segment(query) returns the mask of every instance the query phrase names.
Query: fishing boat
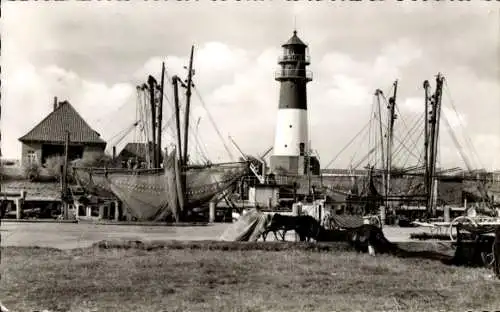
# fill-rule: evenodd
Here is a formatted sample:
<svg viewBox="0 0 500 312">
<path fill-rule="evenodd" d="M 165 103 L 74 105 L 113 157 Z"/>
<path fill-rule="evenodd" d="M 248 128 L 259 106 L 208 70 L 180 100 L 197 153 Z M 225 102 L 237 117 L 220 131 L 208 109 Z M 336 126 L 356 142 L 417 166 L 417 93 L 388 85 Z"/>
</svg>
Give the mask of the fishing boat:
<svg viewBox="0 0 500 312">
<path fill-rule="evenodd" d="M 213 163 L 193 164 L 189 162 L 188 147 L 189 115 L 191 94 L 193 86 L 193 59 L 194 47 L 192 47 L 188 71 L 188 77 L 184 82 L 177 76 L 172 77 L 172 83 L 174 96 L 176 132 L 176 142 L 174 150 L 162 152 L 161 146 L 163 99 L 163 93 L 165 81 L 165 64 L 162 65 L 161 84 L 157 83 L 153 76 L 149 76 L 148 83 L 141 87 L 149 93 L 149 126 L 151 126 L 152 146 L 151 151 L 148 155 L 148 168 L 109 168 L 73 167 L 73 176 L 80 186 L 89 194 L 106 197 L 113 196 L 120 200 L 124 208 L 132 219 L 143 221 L 159 221 L 171 217 L 178 222 L 187 220 L 193 208 L 202 206 L 213 200 L 219 200 L 228 195 L 235 183 L 248 173 L 248 162 Z M 178 84 L 186 89 L 185 117 L 184 122 L 184 139 L 182 143 Z"/>
<path fill-rule="evenodd" d="M 496 215 L 484 181 L 470 177 L 473 170 L 471 163 L 457 137 L 446 115 L 442 113 L 443 91 L 446 85 L 444 76 L 440 73 L 435 76 L 435 90 L 431 93 L 431 85 L 428 80 L 423 83 L 424 97 L 422 114 L 417 114 L 410 123 L 404 120 L 396 105 L 398 81 L 393 82 L 391 96 L 387 99 L 381 90 L 377 89 L 374 94 L 374 100 L 369 121 L 361 131 L 349 142 L 348 146 L 364 133 L 370 142 L 359 146 L 368 146 L 368 151 L 360 160 L 352 163 L 349 171 L 354 171 L 365 163 L 366 177 L 360 177 L 355 183 L 365 190 L 361 196 L 350 196 L 352 204 L 364 205 L 375 202 L 380 208 L 381 219 L 402 217 L 409 220 L 436 219 L 439 214 L 444 215 L 444 206 L 453 206 L 451 213 L 457 215 L 465 213 L 465 207 L 454 207 L 461 205 L 465 193 L 476 193 L 475 202 L 482 202 L 481 212 L 486 215 Z M 463 171 L 458 168 L 443 169 L 438 167 L 439 158 L 440 126 L 442 120 L 467 169 Z M 459 115 L 450 98 L 453 110 Z M 466 141 L 474 153 L 472 144 Z M 387 110 L 384 118 L 384 105 Z M 330 163 L 337 159 L 338 154 Z M 401 120 L 398 125 L 397 119 Z M 345 150 L 347 146 L 338 153 Z"/>
</svg>

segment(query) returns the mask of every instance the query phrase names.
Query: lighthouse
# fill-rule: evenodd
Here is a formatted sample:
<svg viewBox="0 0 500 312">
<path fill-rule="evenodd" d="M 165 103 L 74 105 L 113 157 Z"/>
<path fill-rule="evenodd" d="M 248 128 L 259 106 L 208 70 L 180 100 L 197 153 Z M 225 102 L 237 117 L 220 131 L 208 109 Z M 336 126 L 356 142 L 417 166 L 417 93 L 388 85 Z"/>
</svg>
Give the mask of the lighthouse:
<svg viewBox="0 0 500 312">
<path fill-rule="evenodd" d="M 309 152 L 310 148 L 309 144 L 308 129 L 307 98 L 307 91 L 306 86 L 308 82 L 312 81 L 312 72 L 306 68 L 310 63 L 307 45 L 297 36 L 297 31 L 293 31 L 293 36 L 283 45 L 283 53 L 278 60 L 280 67 L 275 73 L 275 80 L 280 83 L 279 103 L 279 107 L 277 115 L 273 153 L 270 160 L 271 171 L 280 174 L 294 175 L 315 174 L 319 174 L 319 164 L 316 158 L 311 156 Z"/>
</svg>

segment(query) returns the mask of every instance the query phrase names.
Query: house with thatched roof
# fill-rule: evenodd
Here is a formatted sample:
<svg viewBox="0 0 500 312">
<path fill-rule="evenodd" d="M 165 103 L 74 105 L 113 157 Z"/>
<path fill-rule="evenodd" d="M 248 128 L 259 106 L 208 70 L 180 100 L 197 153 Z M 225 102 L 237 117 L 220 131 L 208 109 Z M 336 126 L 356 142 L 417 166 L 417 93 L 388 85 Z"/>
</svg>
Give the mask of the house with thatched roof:
<svg viewBox="0 0 500 312">
<path fill-rule="evenodd" d="M 25 164 L 35 163 L 43 165 L 49 157 L 64 155 L 67 134 L 69 131 L 69 140 L 68 157 L 70 161 L 76 159 L 81 158 L 87 153 L 100 152 L 104 152 L 107 143 L 101 138 L 99 133 L 92 129 L 88 124 L 68 101 L 57 102 L 57 97 L 54 102 L 54 110 L 26 134 L 18 139 L 22 144 L 22 163 Z"/>
</svg>

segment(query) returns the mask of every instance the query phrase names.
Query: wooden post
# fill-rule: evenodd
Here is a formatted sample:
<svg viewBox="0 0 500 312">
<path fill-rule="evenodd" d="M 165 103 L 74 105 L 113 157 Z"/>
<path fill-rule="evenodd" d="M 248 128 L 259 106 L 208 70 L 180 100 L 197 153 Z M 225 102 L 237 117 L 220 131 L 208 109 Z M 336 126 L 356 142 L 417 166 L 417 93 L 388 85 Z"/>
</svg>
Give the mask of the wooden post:
<svg viewBox="0 0 500 312">
<path fill-rule="evenodd" d="M 22 209 L 26 195 L 25 189 L 20 192 L 20 197 L 16 199 L 15 198 L 16 210 L 16 218 L 17 220 L 22 219 Z"/>
<path fill-rule="evenodd" d="M 17 198 L 16 200 L 15 198 L 16 208 L 16 219 L 19 220 L 22 218 L 22 200 L 21 198 Z"/>
<path fill-rule="evenodd" d="M 115 210 L 114 211 L 114 219 L 115 221 L 119 221 L 120 212 L 119 209 L 119 203 L 118 201 L 114 201 Z"/>
<path fill-rule="evenodd" d="M 321 222 L 323 213 L 322 214 L 323 205 L 321 201 L 318 204 L 318 208 L 317 212 L 318 218 L 318 222 L 322 223 Z"/>
<path fill-rule="evenodd" d="M 214 223 L 215 221 L 215 216 L 216 206 L 215 201 L 210 201 L 209 206 L 209 221 L 210 223 Z"/>
<path fill-rule="evenodd" d="M 301 208 L 302 208 L 300 203 L 294 203 L 292 206 L 292 212 L 293 216 L 299 216 L 301 213 Z M 295 231 L 294 232 L 295 241 L 299 241 L 300 239 Z"/>
<path fill-rule="evenodd" d="M 294 182 L 293 185 L 293 198 L 294 204 L 297 200 L 297 187 L 298 187 L 296 182 Z"/>
<path fill-rule="evenodd" d="M 383 206 L 380 206 L 380 217 L 382 225 L 385 225 L 386 219 L 386 209 L 385 205 L 381 205 Z"/>
<path fill-rule="evenodd" d="M 444 206 L 443 210 L 444 212 L 444 222 L 450 222 L 450 207 L 448 206 Z"/>
</svg>

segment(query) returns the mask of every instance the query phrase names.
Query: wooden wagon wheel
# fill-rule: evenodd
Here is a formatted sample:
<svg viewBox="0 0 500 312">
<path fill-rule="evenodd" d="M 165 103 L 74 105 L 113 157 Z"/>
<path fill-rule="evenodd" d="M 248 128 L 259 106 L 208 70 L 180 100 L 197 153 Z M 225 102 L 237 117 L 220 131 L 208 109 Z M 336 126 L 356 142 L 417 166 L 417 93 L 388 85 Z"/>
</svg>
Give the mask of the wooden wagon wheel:
<svg viewBox="0 0 500 312">
<path fill-rule="evenodd" d="M 481 259 L 486 268 L 491 268 L 495 263 L 495 256 L 494 258 L 495 250 L 495 244 L 493 243 L 491 252 L 483 251 L 480 253 Z M 452 221 L 449 228 L 450 236 L 451 241 L 454 241 L 453 232 L 452 234 L 453 225 L 459 223 L 463 223 L 458 220 L 465 220 L 469 221 L 472 225 L 476 227 L 478 226 L 477 222 L 473 219 L 467 216 L 459 216 Z M 456 238 L 458 241 L 458 234 Z"/>
<path fill-rule="evenodd" d="M 458 234 L 456 238 L 453 237 L 453 226 L 459 223 L 464 223 L 458 221 L 462 219 L 469 221 L 472 225 L 477 226 L 477 223 L 471 218 L 467 216 L 460 216 L 458 217 L 457 217 L 450 223 L 449 230 L 450 239 L 452 242 L 458 239 Z"/>
<path fill-rule="evenodd" d="M 371 216 L 370 221 L 370 223 L 376 226 L 381 229 L 382 229 L 383 226 L 381 220 L 379 216 Z"/>
</svg>

